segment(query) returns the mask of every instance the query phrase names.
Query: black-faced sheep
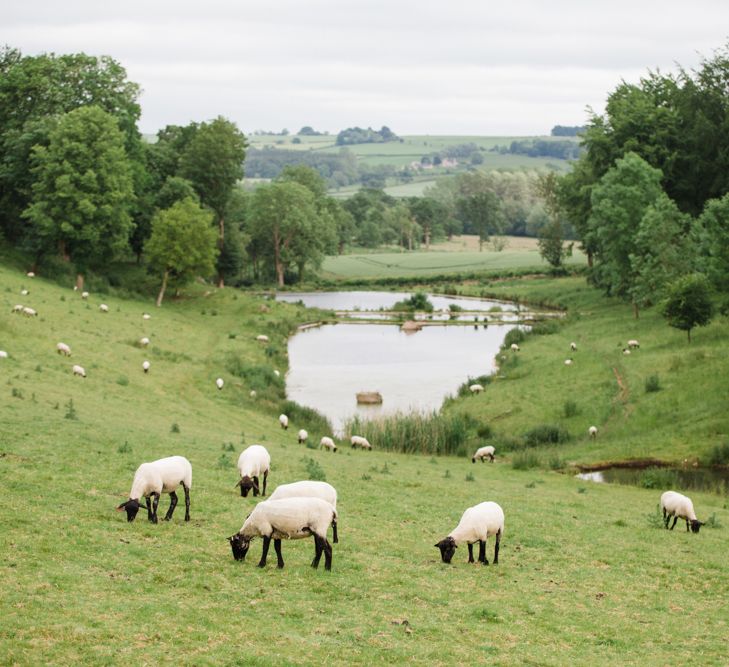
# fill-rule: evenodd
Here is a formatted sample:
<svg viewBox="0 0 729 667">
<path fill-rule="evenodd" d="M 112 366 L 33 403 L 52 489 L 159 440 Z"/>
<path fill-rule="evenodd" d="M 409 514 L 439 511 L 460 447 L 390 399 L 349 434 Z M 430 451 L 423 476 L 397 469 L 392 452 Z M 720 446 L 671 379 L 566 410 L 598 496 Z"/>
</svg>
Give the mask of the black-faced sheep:
<svg viewBox="0 0 729 667">
<path fill-rule="evenodd" d="M 473 563 L 473 544 L 479 541 L 479 562 L 488 565 L 488 561 L 486 557 L 486 541 L 488 536 L 495 536 L 495 547 L 493 563 L 498 565 L 498 559 L 500 540 L 504 530 L 504 514 L 502 509 L 496 502 L 484 502 L 466 510 L 456 528 L 445 538 L 435 545 L 440 551 L 443 562 L 450 563 L 458 545 L 465 542 L 468 546 L 469 556 L 468 563 Z"/>
<path fill-rule="evenodd" d="M 268 451 L 262 445 L 251 445 L 240 454 L 237 465 L 241 480 L 235 485 L 240 488 L 241 496 L 246 497 L 252 488 L 254 497 L 260 494 L 259 476 L 263 475 L 263 487 L 261 495 L 265 496 L 266 492 L 267 477 L 270 470 L 270 464 L 271 460 Z"/>
<path fill-rule="evenodd" d="M 695 533 L 699 533 L 700 527 L 705 524 L 697 519 L 691 499 L 679 493 L 672 491 L 668 491 L 661 494 L 660 502 L 666 529 L 668 529 L 668 525 L 671 517 L 675 517 L 670 529 L 671 531 L 675 526 L 678 518 L 685 519 L 687 532 L 690 530 Z"/>
</svg>

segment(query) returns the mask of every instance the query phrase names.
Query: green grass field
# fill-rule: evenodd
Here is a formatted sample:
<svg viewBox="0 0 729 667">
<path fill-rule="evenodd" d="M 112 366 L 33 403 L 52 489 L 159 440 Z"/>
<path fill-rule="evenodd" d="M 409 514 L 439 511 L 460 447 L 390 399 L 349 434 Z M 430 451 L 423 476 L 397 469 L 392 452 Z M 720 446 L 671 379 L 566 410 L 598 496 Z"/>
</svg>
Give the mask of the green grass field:
<svg viewBox="0 0 729 667">
<path fill-rule="evenodd" d="M 727 499 L 713 494 L 691 493 L 701 520 L 714 514 L 716 528 L 704 527 L 698 535 L 660 529 L 655 519 L 659 491 L 594 485 L 557 472 L 513 470 L 510 454 L 498 455 L 496 464 L 471 464 L 469 459 L 353 451 L 343 446 L 335 455 L 296 444 L 297 421 L 285 432 L 277 424 L 279 386 L 262 387 L 256 400 L 248 396 L 253 382 L 230 372 L 239 368 L 286 369 L 285 340 L 296 324 L 312 317 L 302 309 L 234 291 L 197 288 L 155 310 L 149 302 L 93 293 L 86 304 L 71 290 L 0 266 L 0 345 L 10 356 L 0 360 L 2 376 L 0 474 L 2 487 L 0 663 L 16 665 L 188 664 L 192 665 L 561 664 L 726 665 L 729 616 L 729 574 L 726 563 Z M 450 406 L 485 418 L 510 409 L 518 414 L 495 421 L 500 432 L 516 433 L 526 424 L 553 420 L 565 395 L 575 396 L 583 411 L 571 427 L 577 436 L 563 456 L 579 459 L 613 457 L 630 441 L 645 444 L 642 450 L 679 456 L 696 451 L 690 437 L 708 443 L 726 432 L 726 323 L 721 321 L 697 333 L 691 347 L 650 312 L 634 323 L 626 307 L 597 296 L 578 279 L 464 284 L 463 292 L 487 291 L 570 305 L 572 315 L 560 333 L 524 340 L 521 354 L 483 394 Z M 235 461 L 244 444 L 263 443 L 273 456 L 269 486 L 307 477 L 317 464 L 339 491 L 340 536 L 331 573 L 311 570 L 312 541 L 284 543 L 285 570 L 257 568 L 260 540 L 243 563 L 234 562 L 226 538 L 237 530 L 257 500 L 237 496 Z M 186 455 L 193 463 L 192 520 L 186 525 L 179 505 L 172 522 L 152 526 L 140 517 L 131 525 L 113 508 L 126 498 L 137 464 L 172 454 Z M 442 564 L 434 544 L 455 526 L 464 508 L 484 500 L 499 501 L 507 516 L 499 566 L 468 565 L 466 547 L 459 548 L 451 566 Z M 666 388 L 647 397 L 639 391 L 647 372 L 658 372 Z M 629 337 L 641 338 L 640 354 L 617 358 L 616 343 Z M 572 338 L 580 345 L 572 375 L 564 375 L 561 361 Z M 594 418 L 602 430 L 594 445 L 578 436 Z M 617 392 L 612 366 L 617 365 L 630 390 L 625 401 Z M 15 302 L 37 308 L 37 319 L 9 314 Z M 54 353 L 60 339 L 73 347 L 70 360 Z M 86 367 L 87 379 L 71 376 L 73 362 Z M 253 340 L 261 332 L 272 338 L 267 348 Z M 145 334 L 153 341 L 146 351 L 135 344 Z M 153 362 L 149 376 L 140 371 L 144 357 Z M 218 375 L 227 380 L 223 392 L 214 388 Z M 102 300 L 111 307 L 106 316 L 97 310 Z"/>
</svg>

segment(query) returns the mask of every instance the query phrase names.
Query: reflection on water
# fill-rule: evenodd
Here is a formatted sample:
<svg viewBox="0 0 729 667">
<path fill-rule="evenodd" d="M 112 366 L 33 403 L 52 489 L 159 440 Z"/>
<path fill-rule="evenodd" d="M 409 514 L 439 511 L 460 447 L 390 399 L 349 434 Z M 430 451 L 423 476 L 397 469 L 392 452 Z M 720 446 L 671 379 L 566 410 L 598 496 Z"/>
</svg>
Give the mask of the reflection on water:
<svg viewBox="0 0 729 667">
<path fill-rule="evenodd" d="M 414 335 L 407 335 L 394 325 L 377 325 L 338 324 L 328 325 L 299 332 L 288 340 L 289 369 L 286 380 L 288 398 L 318 410 L 329 418 L 336 431 L 340 431 L 345 420 L 357 414 L 365 418 L 409 410 L 429 411 L 438 409 L 447 395 L 456 393 L 458 387 L 470 377 L 494 373 L 495 358 L 506 334 L 515 325 L 491 325 L 487 327 L 426 327 Z M 383 404 L 378 406 L 357 406 L 356 393 L 361 391 L 379 391 L 383 397 Z"/>
<path fill-rule="evenodd" d="M 729 470 L 702 468 L 657 468 L 653 467 L 641 469 L 631 468 L 615 467 L 601 470 L 581 473 L 577 475 L 578 478 L 599 483 L 612 483 L 639 486 L 646 488 L 655 488 L 661 491 L 671 489 L 679 491 L 695 490 L 729 494 Z"/>
<path fill-rule="evenodd" d="M 367 311 L 386 310 L 390 309 L 396 302 L 408 299 L 412 296 L 412 292 L 347 291 L 337 292 L 280 293 L 276 295 L 276 300 L 294 303 L 300 301 L 307 307 L 313 307 L 328 310 L 348 311 L 355 310 Z M 499 308 L 504 311 L 515 311 L 519 309 L 518 305 L 513 303 L 475 298 L 456 297 L 428 294 L 428 298 L 433 305 L 435 310 L 447 310 L 450 305 L 456 305 L 465 310 L 474 310 L 483 311 L 492 308 Z"/>
</svg>

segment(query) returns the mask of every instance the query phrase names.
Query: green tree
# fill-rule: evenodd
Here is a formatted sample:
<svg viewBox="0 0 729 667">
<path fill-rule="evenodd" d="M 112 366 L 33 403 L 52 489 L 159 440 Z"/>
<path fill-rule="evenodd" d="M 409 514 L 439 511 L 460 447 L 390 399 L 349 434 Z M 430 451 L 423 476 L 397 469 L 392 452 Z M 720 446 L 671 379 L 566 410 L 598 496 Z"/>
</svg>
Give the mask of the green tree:
<svg viewBox="0 0 729 667">
<path fill-rule="evenodd" d="M 489 240 L 489 235 L 502 232 L 503 226 L 503 217 L 500 200 L 494 192 L 486 191 L 463 197 L 458 201 L 458 208 L 461 218 L 468 224 L 479 237 L 479 251 L 482 251 L 483 243 Z"/>
<path fill-rule="evenodd" d="M 210 123 L 203 123 L 196 130 L 186 146 L 180 160 L 179 174 L 193 183 L 202 203 L 214 211 L 219 233 L 219 248 L 224 247 L 225 233 L 225 215 L 234 186 L 243 176 L 243 163 L 245 158 L 247 145 L 245 137 L 235 124 L 219 116 Z M 224 284 L 223 273 L 218 271 L 218 283 L 221 288 Z"/>
<path fill-rule="evenodd" d="M 633 277 L 629 293 L 632 302 L 638 307 L 649 306 L 664 298 L 667 286 L 682 276 L 690 273 L 696 269 L 696 240 L 689 215 L 681 213 L 673 201 L 666 194 L 661 194 L 655 203 L 648 207 L 640 223 L 635 238 L 633 251 L 630 255 L 631 270 Z"/>
<path fill-rule="evenodd" d="M 423 241 L 427 250 L 429 249 L 431 240 L 445 235 L 444 223 L 449 215 L 445 205 L 435 199 L 425 196 L 421 197 L 412 197 L 407 201 L 411 214 L 422 230 Z"/>
<path fill-rule="evenodd" d="M 686 331 L 689 344 L 691 340 L 691 330 L 697 326 L 705 326 L 709 324 L 714 314 L 714 307 L 711 296 L 711 284 L 704 274 L 692 274 L 680 278 L 670 286 L 662 311 L 670 326 Z"/>
<path fill-rule="evenodd" d="M 629 256 L 635 252 L 635 239 L 639 225 L 649 207 L 654 204 L 662 193 L 660 182 L 662 172 L 653 168 L 635 153 L 628 153 L 625 157 L 618 160 L 613 168 L 608 171 L 592 192 L 592 211 L 589 221 L 590 235 L 594 239 L 596 251 L 595 262 L 590 278 L 595 285 L 605 290 L 607 294 L 627 299 L 634 279 Z"/>
<path fill-rule="evenodd" d="M 124 138 L 113 117 L 97 106 L 79 108 L 64 115 L 50 135 L 48 147 L 38 146 L 34 149 L 32 171 L 36 179 L 32 189 L 32 202 L 24 213 L 44 247 L 57 247 L 63 257 L 74 261 L 78 273 L 77 286 L 83 288 L 83 274 L 90 268 L 100 267 L 127 249 L 132 223 L 129 211 L 133 196 L 129 164 L 124 148 Z"/>
<path fill-rule="evenodd" d="M 720 199 L 709 200 L 697 222 L 705 271 L 716 291 L 720 294 L 722 302 L 721 308 L 723 313 L 729 311 L 729 193 Z"/>
<path fill-rule="evenodd" d="M 555 272 L 560 271 L 563 267 L 564 259 L 571 256 L 573 244 L 564 245 L 564 229 L 561 221 L 558 219 L 550 219 L 545 226 L 541 229 L 537 243 L 540 255 L 550 264 Z"/>
<path fill-rule="evenodd" d="M 212 224 L 213 214 L 203 209 L 195 199 L 189 197 L 173 204 L 170 208 L 158 211 L 152 219 L 152 233 L 144 248 L 150 266 L 162 273 L 162 283 L 156 302 L 156 306 L 160 307 L 171 276 L 178 286 L 186 284 L 197 275 L 209 276 L 215 271 L 215 261 L 218 251 L 216 244 L 217 234 Z"/>
</svg>

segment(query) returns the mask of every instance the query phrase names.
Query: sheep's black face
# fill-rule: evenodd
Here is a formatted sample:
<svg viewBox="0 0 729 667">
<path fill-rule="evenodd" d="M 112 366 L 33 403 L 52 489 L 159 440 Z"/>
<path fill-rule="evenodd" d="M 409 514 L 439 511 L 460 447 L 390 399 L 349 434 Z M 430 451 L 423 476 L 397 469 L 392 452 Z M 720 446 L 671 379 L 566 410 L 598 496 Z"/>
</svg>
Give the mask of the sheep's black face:
<svg viewBox="0 0 729 667">
<path fill-rule="evenodd" d="M 126 502 L 118 506 L 117 509 L 119 511 L 125 510 L 127 514 L 127 522 L 133 522 L 140 508 L 140 503 L 136 500 L 131 499 Z"/>
<path fill-rule="evenodd" d="M 241 488 L 241 495 L 246 498 L 251 490 L 258 492 L 258 488 L 254 480 L 247 476 L 244 476 L 239 483 Z"/>
<path fill-rule="evenodd" d="M 229 538 L 233 554 L 235 560 L 244 560 L 250 545 L 250 540 L 239 534 L 235 534 Z"/>
<path fill-rule="evenodd" d="M 442 540 L 434 546 L 440 549 L 441 553 L 442 561 L 449 564 L 451 561 L 457 547 L 455 541 L 452 537 L 447 537 Z"/>
<path fill-rule="evenodd" d="M 700 527 L 705 524 L 697 520 L 691 520 L 690 525 L 691 531 L 694 533 L 699 533 Z"/>
</svg>

